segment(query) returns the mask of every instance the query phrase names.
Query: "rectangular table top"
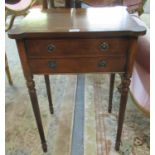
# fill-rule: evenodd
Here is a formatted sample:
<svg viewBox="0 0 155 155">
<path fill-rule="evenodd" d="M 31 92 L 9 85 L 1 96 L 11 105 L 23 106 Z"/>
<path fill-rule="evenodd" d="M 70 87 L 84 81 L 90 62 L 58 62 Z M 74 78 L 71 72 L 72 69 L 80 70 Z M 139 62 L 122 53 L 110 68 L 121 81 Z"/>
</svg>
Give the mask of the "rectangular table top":
<svg viewBox="0 0 155 155">
<path fill-rule="evenodd" d="M 34 38 L 39 37 L 48 38 L 52 37 L 56 38 L 67 37 L 79 37 L 84 38 L 91 37 L 89 38 L 108 36 L 136 36 L 145 34 L 146 29 L 142 26 L 138 25 L 126 10 L 126 7 L 120 6 L 114 7 L 92 8 L 83 9 L 83 8 L 78 9 L 74 8 L 69 9 L 65 8 L 60 8 L 50 9 L 43 11 L 39 9 L 33 10 L 24 18 L 20 24 L 16 26 L 8 32 L 9 37 L 14 39 L 29 38 Z"/>
</svg>

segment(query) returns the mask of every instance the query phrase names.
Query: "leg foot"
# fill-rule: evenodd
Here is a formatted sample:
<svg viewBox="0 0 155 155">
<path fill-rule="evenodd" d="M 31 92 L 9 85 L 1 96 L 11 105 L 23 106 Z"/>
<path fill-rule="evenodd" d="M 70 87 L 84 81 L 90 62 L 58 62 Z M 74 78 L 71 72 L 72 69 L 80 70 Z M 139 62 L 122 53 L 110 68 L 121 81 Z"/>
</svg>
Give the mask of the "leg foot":
<svg viewBox="0 0 155 155">
<path fill-rule="evenodd" d="M 47 152 L 47 145 L 45 141 L 43 144 L 42 142 L 42 148 L 44 152 Z"/>
<path fill-rule="evenodd" d="M 118 151 L 119 151 L 120 145 L 119 141 L 118 143 L 117 141 L 115 144 L 115 150 Z"/>
<path fill-rule="evenodd" d="M 52 114 L 54 114 L 54 111 L 53 106 L 49 106 L 50 112 Z"/>
</svg>

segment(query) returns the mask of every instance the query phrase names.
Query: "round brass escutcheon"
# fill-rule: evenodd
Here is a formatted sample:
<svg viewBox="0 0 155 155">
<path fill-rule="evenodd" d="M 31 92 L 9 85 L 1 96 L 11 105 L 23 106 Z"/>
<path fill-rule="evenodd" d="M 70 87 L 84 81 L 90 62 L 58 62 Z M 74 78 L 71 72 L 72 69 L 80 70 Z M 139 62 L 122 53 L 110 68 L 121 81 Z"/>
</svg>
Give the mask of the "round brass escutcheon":
<svg viewBox="0 0 155 155">
<path fill-rule="evenodd" d="M 104 60 L 100 60 L 98 64 L 98 68 L 99 67 L 105 68 L 107 66 L 107 62 Z"/>
<path fill-rule="evenodd" d="M 99 47 L 101 51 L 107 51 L 105 50 L 109 49 L 109 44 L 105 42 L 104 42 L 102 43 L 101 43 Z"/>
<path fill-rule="evenodd" d="M 48 52 L 50 52 L 50 53 L 54 51 L 56 47 L 52 44 L 50 44 L 50 46 L 49 44 L 47 48 Z"/>
<path fill-rule="evenodd" d="M 57 62 L 52 60 L 48 62 L 48 64 L 49 68 L 54 69 L 57 67 Z"/>
</svg>

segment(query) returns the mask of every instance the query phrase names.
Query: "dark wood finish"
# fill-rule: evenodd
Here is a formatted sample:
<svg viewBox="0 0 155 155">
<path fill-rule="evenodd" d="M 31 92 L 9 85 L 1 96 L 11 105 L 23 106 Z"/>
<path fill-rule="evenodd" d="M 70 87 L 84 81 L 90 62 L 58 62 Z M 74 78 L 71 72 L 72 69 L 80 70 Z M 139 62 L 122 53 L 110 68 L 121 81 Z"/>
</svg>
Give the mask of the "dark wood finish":
<svg viewBox="0 0 155 155">
<path fill-rule="evenodd" d="M 114 54 L 121 55 L 125 55 L 128 49 L 128 38 L 122 37 L 124 38 L 118 38 L 114 39 L 110 38 L 98 39 L 71 39 L 65 40 L 61 39 L 49 40 L 50 39 L 44 40 L 45 39 L 39 40 L 34 39 L 28 40 L 26 40 L 26 46 L 27 46 L 29 50 L 27 51 L 29 58 L 40 58 L 38 57 L 45 58 L 57 58 L 66 57 L 89 56 L 103 56 L 116 55 Z M 79 50 L 79 47 L 81 47 L 83 48 Z M 104 48 L 104 44 L 108 46 L 107 47 L 105 46 Z M 37 44 L 39 46 L 34 46 Z"/>
<path fill-rule="evenodd" d="M 126 104 L 131 75 L 136 53 L 137 39 L 139 35 L 143 35 L 146 31 L 144 27 L 138 25 L 130 16 L 127 12 L 124 7 L 112 7 L 110 8 L 101 8 L 79 9 L 55 9 L 44 11 L 38 11 L 37 16 L 40 18 L 36 18 L 36 13 L 31 12 L 23 21 L 19 26 L 17 26 L 8 33 L 9 37 L 17 40 L 18 49 L 28 87 L 33 108 L 44 151 L 46 151 L 46 143 L 43 130 L 38 103 L 38 102 L 33 79 L 33 74 L 45 74 L 45 80 L 46 82 L 48 96 L 51 100 L 48 74 L 74 73 L 83 73 L 108 72 L 112 74 L 111 80 L 110 97 L 111 95 L 110 108 L 111 109 L 112 102 L 112 94 L 114 79 L 114 73 L 122 72 L 123 76 L 120 106 L 118 124 L 116 143 L 115 147 L 118 151 L 120 143 Z"/>
<path fill-rule="evenodd" d="M 113 72 L 110 76 L 110 83 L 109 96 L 109 101 L 108 112 L 111 113 L 112 107 L 112 105 L 113 93 L 114 87 L 115 75 Z"/>
<path fill-rule="evenodd" d="M 27 48 L 30 49 L 27 51 L 30 51 L 30 55 L 28 56 L 32 57 L 34 56 L 35 58 L 37 54 L 39 58 L 40 57 L 45 57 L 43 56 L 47 54 L 43 53 L 45 54 L 42 54 L 45 49 L 47 49 L 48 54 L 46 55 L 48 56 L 52 55 L 48 53 L 51 53 L 54 50 L 50 50 L 51 48 L 51 43 L 49 46 L 49 43 L 46 47 L 41 45 L 43 45 L 44 40 L 39 40 L 38 43 L 36 39 L 34 42 L 32 40 L 29 40 L 30 42 L 31 43 L 26 46 L 30 45 L 31 46 Z M 49 106 L 51 114 L 55 113 L 54 112 L 52 101 L 50 86 L 50 82 L 49 77 L 48 75 L 44 75 L 46 86 L 47 94 L 48 96 Z M 42 3 L 43 8 L 41 9 L 46 10 L 50 8 L 54 8 L 55 6 L 54 0 L 43 0 Z M 74 7 L 73 0 L 65 0 L 65 6 L 63 7 L 69 8 Z M 35 45 L 37 44 L 42 46 L 40 47 L 36 48 L 38 49 L 33 49 L 33 47 L 37 47 Z M 33 52 L 33 51 L 36 51 L 34 55 Z M 46 41 L 45 45 L 48 43 Z M 31 48 L 32 50 L 32 51 L 30 50 Z M 38 54 L 36 53 L 37 51 L 38 53 Z M 39 54 L 40 52 L 40 56 Z M 34 43 L 34 46 L 33 44 Z M 44 48 L 41 48 L 42 47 Z"/>
<path fill-rule="evenodd" d="M 82 58 L 84 57 L 78 58 L 73 58 L 51 59 L 29 59 L 29 63 L 31 68 L 32 73 L 37 74 L 41 74 L 44 72 L 45 74 L 64 73 L 88 73 L 107 72 L 124 72 L 125 70 L 125 61 L 126 63 L 125 57 L 116 57 L 112 56 L 114 57 L 94 57 Z M 50 63 L 51 63 L 56 66 L 53 67 L 50 67 Z M 105 65 L 103 64 L 104 65 L 100 64 L 104 61 L 105 61 Z"/>
<path fill-rule="evenodd" d="M 47 93 L 49 104 L 50 113 L 53 114 L 54 112 L 52 101 L 51 91 L 50 84 L 50 80 L 48 75 L 44 75 L 46 87 Z"/>
<path fill-rule="evenodd" d="M 35 88 L 35 82 L 33 80 L 33 76 L 31 72 L 29 64 L 26 53 L 25 48 L 24 40 L 16 40 L 19 53 L 19 54 L 21 61 L 23 69 L 24 74 L 26 81 L 29 93 L 29 94 L 31 101 L 34 114 L 36 121 L 36 122 L 40 136 L 43 150 L 45 153 L 47 150 L 47 146 L 44 133 L 42 123 L 40 112 L 37 96 Z"/>
<path fill-rule="evenodd" d="M 128 37 L 141 35 L 145 34 L 146 30 L 144 26 L 139 26 L 130 16 L 126 11 L 125 7 L 109 7 L 105 8 L 100 8 L 78 9 L 69 9 L 63 8 L 51 9 L 43 11 L 38 11 L 36 19 L 36 12 L 30 14 L 21 22 L 19 26 L 16 27 L 8 32 L 9 37 L 14 39 L 29 38 L 38 38 L 42 39 L 49 38 L 77 38 L 87 38 L 85 39 L 92 38 L 96 38 L 111 37 L 128 36 Z M 115 18 L 113 18 L 114 16 L 115 14 Z"/>
<path fill-rule="evenodd" d="M 121 137 L 123 125 L 125 113 L 126 106 L 127 102 L 128 94 L 130 83 L 131 80 L 130 80 L 132 73 L 133 66 L 136 54 L 137 48 L 137 38 L 133 38 L 130 42 L 130 47 L 127 55 L 128 59 L 127 60 L 126 71 L 122 76 L 122 82 L 121 86 L 122 85 L 120 105 L 119 112 L 118 122 L 117 135 L 116 139 L 115 148 L 117 150 L 119 150 L 120 143 L 121 141 Z"/>
</svg>

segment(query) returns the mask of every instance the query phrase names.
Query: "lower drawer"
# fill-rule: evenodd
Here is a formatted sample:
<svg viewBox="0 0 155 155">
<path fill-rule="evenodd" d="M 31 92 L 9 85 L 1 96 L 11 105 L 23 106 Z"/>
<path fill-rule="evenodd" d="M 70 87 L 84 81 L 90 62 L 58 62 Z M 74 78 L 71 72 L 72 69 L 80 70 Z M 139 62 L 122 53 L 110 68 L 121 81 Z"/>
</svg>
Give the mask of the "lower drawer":
<svg viewBox="0 0 155 155">
<path fill-rule="evenodd" d="M 121 56 L 122 57 L 101 57 L 81 58 L 77 58 L 53 59 L 29 59 L 30 66 L 32 73 L 37 74 L 48 73 L 46 74 L 61 73 L 82 73 L 109 72 L 123 72 L 125 69 L 125 57 Z"/>
</svg>

